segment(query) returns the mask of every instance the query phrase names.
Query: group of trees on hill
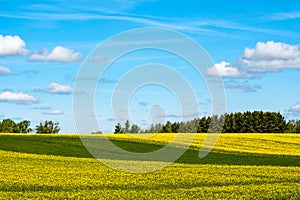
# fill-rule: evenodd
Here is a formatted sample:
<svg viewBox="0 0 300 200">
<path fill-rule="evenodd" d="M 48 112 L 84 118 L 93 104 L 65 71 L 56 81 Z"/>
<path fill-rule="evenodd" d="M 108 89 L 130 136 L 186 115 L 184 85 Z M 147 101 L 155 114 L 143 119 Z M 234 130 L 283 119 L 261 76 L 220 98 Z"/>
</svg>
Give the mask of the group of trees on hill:
<svg viewBox="0 0 300 200">
<path fill-rule="evenodd" d="M 296 120 L 286 121 L 282 115 L 278 112 L 249 111 L 245 112 L 241 112 L 226 114 L 219 116 L 216 115 L 199 118 L 183 122 L 173 122 L 168 121 L 164 124 L 159 123 L 157 124 L 153 124 L 148 128 L 143 130 L 136 124 L 132 124 L 127 120 L 124 125 L 124 128 L 119 122 L 115 127 L 114 133 L 190 133 L 188 132 L 195 133 L 219 132 L 226 133 L 300 133 L 300 120 Z M 33 130 L 30 126 L 31 122 L 27 120 L 20 121 L 18 123 L 10 119 L 5 119 L 0 122 L 0 133 L 29 133 L 33 132 L 41 134 L 51 134 L 59 133 L 60 130 L 59 123 L 47 120 L 38 124 Z M 100 133 L 99 131 L 94 133 Z"/>
<path fill-rule="evenodd" d="M 287 124 L 285 132 L 290 133 L 300 133 L 300 120 L 290 120 Z"/>
<path fill-rule="evenodd" d="M 129 120 L 127 120 L 124 125 L 124 127 L 121 127 L 123 126 L 119 123 L 115 126 L 115 130 L 114 133 L 139 133 L 143 130 L 136 124 L 132 124 L 130 127 L 130 123 Z"/>
<path fill-rule="evenodd" d="M 5 119 L 1 121 L 0 122 L 0 133 L 30 133 L 35 131 L 36 133 L 43 134 L 52 134 L 59 133 L 60 129 L 59 124 L 58 122 L 49 121 L 47 120 L 42 123 L 42 122 L 34 128 L 36 129 L 34 131 L 30 126 L 31 122 L 27 120 L 24 120 L 17 123 L 14 121 L 10 119 Z"/>
<path fill-rule="evenodd" d="M 181 133 L 195 132 L 200 133 L 214 132 L 231 133 L 283 133 L 287 132 L 292 133 L 300 133 L 300 120 L 295 121 L 295 120 L 287 122 L 284 118 L 279 112 L 248 111 L 246 112 L 241 112 L 226 114 L 219 116 L 215 115 L 201 118 L 196 118 L 192 120 L 183 122 L 173 122 L 173 123 L 169 121 L 164 124 L 153 124 L 147 129 L 143 130 L 136 125 L 131 125 L 137 127 L 134 129 L 128 129 L 129 125 L 129 121 L 127 119 L 124 129 L 119 122 L 115 128 L 115 133 Z"/>
</svg>

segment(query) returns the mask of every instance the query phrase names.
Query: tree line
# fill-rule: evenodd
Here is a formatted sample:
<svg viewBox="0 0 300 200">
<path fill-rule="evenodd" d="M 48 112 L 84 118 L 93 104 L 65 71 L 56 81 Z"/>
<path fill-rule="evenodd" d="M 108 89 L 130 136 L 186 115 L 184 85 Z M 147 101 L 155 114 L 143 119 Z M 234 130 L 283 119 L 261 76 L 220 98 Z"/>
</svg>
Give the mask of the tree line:
<svg viewBox="0 0 300 200">
<path fill-rule="evenodd" d="M 114 133 L 139 133 L 143 130 L 136 124 L 134 124 L 130 125 L 129 119 L 128 121 L 127 119 L 125 123 L 123 128 L 122 125 L 119 123 L 117 123 L 117 125 L 115 127 Z"/>
<path fill-rule="evenodd" d="M 1 121 L 0 122 L 0 133 L 29 133 L 34 132 L 40 134 L 54 134 L 59 133 L 60 129 L 59 124 L 60 123 L 47 120 L 43 122 L 41 122 L 36 126 L 34 130 L 30 127 L 31 123 L 29 120 L 24 120 L 17 123 L 11 119 L 5 119 Z"/>
<path fill-rule="evenodd" d="M 230 133 L 300 133 L 300 121 L 296 120 L 286 121 L 284 117 L 278 112 L 248 111 L 244 112 L 228 113 L 219 116 L 218 115 L 208 116 L 187 121 L 183 122 L 173 122 L 168 121 L 164 124 L 159 123 L 157 124 L 153 124 L 148 128 L 143 130 L 135 124 L 131 125 L 131 129 L 128 119 L 125 123 L 123 128 L 119 122 L 115 127 L 115 133 L 190 133 L 196 132 L 199 133 L 215 132 Z"/>
</svg>

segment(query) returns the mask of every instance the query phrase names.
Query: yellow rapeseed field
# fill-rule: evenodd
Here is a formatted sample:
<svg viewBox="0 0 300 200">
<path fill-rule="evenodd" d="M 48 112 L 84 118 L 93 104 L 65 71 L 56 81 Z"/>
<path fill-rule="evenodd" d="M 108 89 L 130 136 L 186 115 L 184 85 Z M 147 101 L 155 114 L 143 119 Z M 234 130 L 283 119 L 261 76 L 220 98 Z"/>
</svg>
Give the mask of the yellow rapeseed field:
<svg viewBox="0 0 300 200">
<path fill-rule="evenodd" d="M 144 174 L 134 174 L 117 171 L 106 166 L 89 155 L 81 143 L 78 135 L 17 135 L 1 134 L 0 139 L 0 199 L 300 199 L 300 135 L 292 134 L 222 134 L 219 139 L 213 151 L 203 159 L 197 158 L 199 148 L 205 135 L 201 134 L 197 135 L 190 149 L 179 159 L 167 167 L 160 170 Z M 112 140 L 119 141 L 118 145 L 122 147 L 122 141 L 135 141 L 131 144 L 133 149 L 148 144 L 164 144 L 172 140 L 174 134 L 158 134 L 148 138 L 147 136 L 137 137 L 130 135 L 109 135 Z"/>
</svg>

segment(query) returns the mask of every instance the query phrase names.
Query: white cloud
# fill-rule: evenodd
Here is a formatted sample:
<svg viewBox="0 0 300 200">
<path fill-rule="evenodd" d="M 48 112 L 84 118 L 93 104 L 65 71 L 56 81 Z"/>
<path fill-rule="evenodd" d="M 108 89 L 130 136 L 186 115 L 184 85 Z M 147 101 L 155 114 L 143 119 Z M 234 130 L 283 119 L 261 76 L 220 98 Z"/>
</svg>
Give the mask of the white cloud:
<svg viewBox="0 0 300 200">
<path fill-rule="evenodd" d="M 26 44 L 19 36 L 12 36 L 8 35 L 6 36 L 0 35 L 0 56 L 6 56 L 21 55 L 25 55 L 29 53 L 29 51 L 25 48 Z"/>
<path fill-rule="evenodd" d="M 51 111 L 43 112 L 44 115 L 62 115 L 65 113 L 61 110 L 53 110 Z"/>
<path fill-rule="evenodd" d="M 294 59 L 299 58 L 300 54 L 300 52 L 297 46 L 285 44 L 280 42 L 269 41 L 265 43 L 263 42 L 257 42 L 255 48 L 246 48 L 244 51 L 243 55 L 243 59 L 254 60 L 264 60 L 285 59 Z"/>
<path fill-rule="evenodd" d="M 46 89 L 46 92 L 54 94 L 69 94 L 73 92 L 71 91 L 73 91 L 71 86 L 69 85 L 64 85 L 53 82 L 49 84 Z"/>
<path fill-rule="evenodd" d="M 296 104 L 292 106 L 289 110 L 291 112 L 300 112 L 300 104 Z"/>
<path fill-rule="evenodd" d="M 82 56 L 81 53 L 77 52 L 75 52 L 72 50 L 61 46 L 57 46 L 52 50 L 53 51 L 49 53 L 47 49 L 44 49 L 40 52 L 35 53 L 30 56 L 29 59 L 31 61 L 37 61 L 56 62 L 75 62 L 81 60 Z"/>
<path fill-rule="evenodd" d="M 214 64 L 214 66 L 210 68 L 207 69 L 207 75 L 210 76 L 214 76 L 231 77 L 238 77 L 242 76 L 242 75 L 237 68 L 231 66 L 231 64 L 227 62 L 223 61 L 222 62 Z"/>
<path fill-rule="evenodd" d="M 254 48 L 246 48 L 243 53 L 241 60 L 241 66 L 247 69 L 251 73 L 260 72 L 277 71 L 283 69 L 291 69 L 300 68 L 300 52 L 298 46 L 294 45 L 285 44 L 280 42 L 269 41 L 265 43 L 259 41 Z"/>
<path fill-rule="evenodd" d="M 5 91 L 1 93 L 0 94 L 0 102 L 14 103 L 19 104 L 30 104 L 37 103 L 39 101 L 38 97 L 33 96 L 28 94 L 22 93 L 23 92 L 16 93 L 9 91 Z"/>
<path fill-rule="evenodd" d="M 285 116 L 293 118 L 296 117 L 298 118 L 300 113 L 300 104 L 298 103 L 295 104 L 289 108 L 290 109 L 285 110 Z"/>
<path fill-rule="evenodd" d="M 9 68 L 2 66 L 0 66 L 0 75 L 6 75 L 13 74 L 13 73 Z"/>
<path fill-rule="evenodd" d="M 214 76 L 218 76 L 218 72 L 222 77 L 233 77 L 248 78 L 260 76 L 267 72 L 274 72 L 285 69 L 300 69 L 300 51 L 298 45 L 291 45 L 280 42 L 269 41 L 267 42 L 257 42 L 255 48 L 245 48 L 245 49 L 240 59 L 234 63 L 230 63 L 223 61 L 215 65 L 207 70 L 207 75 Z"/>
</svg>

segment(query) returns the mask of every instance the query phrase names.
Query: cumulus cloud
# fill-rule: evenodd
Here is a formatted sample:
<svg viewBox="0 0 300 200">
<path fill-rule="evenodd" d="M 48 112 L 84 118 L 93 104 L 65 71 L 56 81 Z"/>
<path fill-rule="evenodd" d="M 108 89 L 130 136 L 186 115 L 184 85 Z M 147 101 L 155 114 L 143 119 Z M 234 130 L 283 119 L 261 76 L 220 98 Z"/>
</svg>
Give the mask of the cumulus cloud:
<svg viewBox="0 0 300 200">
<path fill-rule="evenodd" d="M 233 63 L 229 63 L 224 61 L 216 64 L 207 70 L 207 75 L 212 76 L 233 77 L 246 78 L 257 77 L 262 75 L 267 72 L 274 72 L 285 69 L 300 69 L 300 51 L 298 45 L 293 45 L 287 44 L 280 42 L 269 41 L 267 42 L 257 42 L 255 48 L 245 48 L 242 55 L 240 59 Z"/>
<path fill-rule="evenodd" d="M 300 112 L 300 103 L 297 103 L 295 104 L 288 109 L 285 110 L 285 116 L 290 117 L 297 117 L 298 119 Z"/>
<path fill-rule="evenodd" d="M 292 106 L 289 110 L 291 112 L 299 112 L 300 114 L 300 104 L 296 104 Z"/>
<path fill-rule="evenodd" d="M 62 115 L 65 113 L 61 110 L 53 110 L 51 111 L 43 112 L 44 115 Z"/>
<path fill-rule="evenodd" d="M 271 41 L 269 41 L 265 43 L 263 42 L 259 42 L 257 43 L 255 48 L 246 48 L 243 53 L 243 57 L 244 59 L 255 60 L 264 60 L 285 59 L 295 59 L 299 58 L 300 54 L 299 50 L 297 46 L 289 45 L 284 43 Z"/>
<path fill-rule="evenodd" d="M 11 91 L 5 91 L 0 93 L 0 102 L 14 103 L 17 104 L 31 104 L 38 103 L 39 100 L 38 97 L 37 97 L 27 94 L 21 92 L 17 93 L 15 93 Z"/>
<path fill-rule="evenodd" d="M 45 91 L 48 93 L 57 94 L 71 94 L 73 90 L 71 86 L 69 85 L 65 85 L 59 84 L 55 82 L 51 82 L 53 83 L 50 83 L 47 87 Z"/>
<path fill-rule="evenodd" d="M 0 35 L 0 56 L 8 56 L 21 55 L 25 55 L 29 53 L 29 51 L 24 47 L 26 47 L 26 43 L 18 36 L 12 36 L 8 35 L 6 36 Z"/>
<path fill-rule="evenodd" d="M 31 55 L 29 58 L 30 61 L 36 61 L 55 62 L 75 62 L 81 60 L 82 56 L 80 52 L 75 52 L 72 50 L 61 46 L 57 46 L 51 51 L 53 52 L 49 52 L 46 48 L 42 50 Z"/>
<path fill-rule="evenodd" d="M 291 45 L 279 42 L 269 41 L 265 43 L 261 42 L 257 43 L 255 48 L 247 48 L 244 50 L 241 62 L 247 70 L 251 72 L 260 72 L 277 71 L 283 69 L 287 69 L 300 68 L 300 51 L 297 45 Z"/>
<path fill-rule="evenodd" d="M 242 76 L 241 72 L 236 68 L 232 66 L 231 65 L 230 63 L 223 61 L 221 62 L 216 64 L 215 63 L 213 67 L 209 68 L 208 67 L 207 74 L 209 76 L 214 76 L 231 77 L 238 77 Z"/>
<path fill-rule="evenodd" d="M 6 75 L 13 74 L 13 73 L 9 68 L 2 66 L 0 66 L 0 75 Z"/>
</svg>

